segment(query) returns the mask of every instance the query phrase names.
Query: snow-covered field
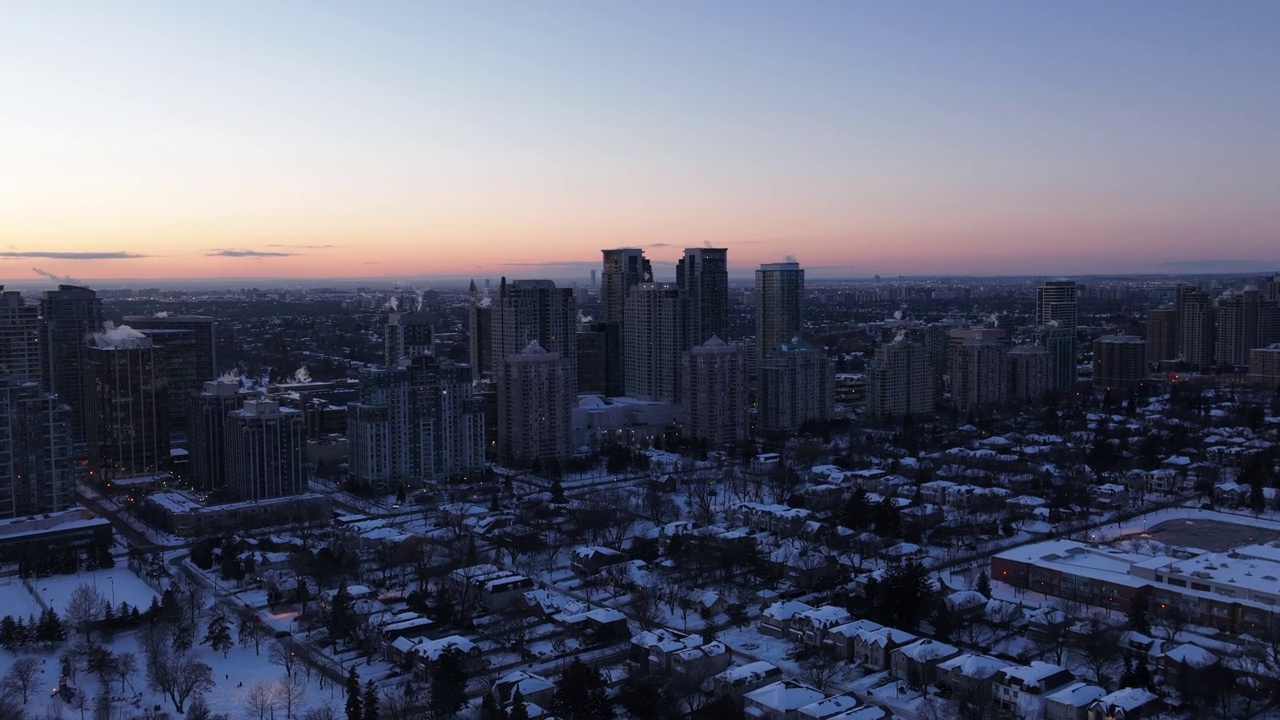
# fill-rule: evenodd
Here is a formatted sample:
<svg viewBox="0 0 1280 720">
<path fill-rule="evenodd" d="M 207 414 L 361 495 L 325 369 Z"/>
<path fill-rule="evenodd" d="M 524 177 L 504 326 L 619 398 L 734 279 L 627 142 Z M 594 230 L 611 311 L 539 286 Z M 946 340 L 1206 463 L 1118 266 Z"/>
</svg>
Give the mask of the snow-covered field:
<svg viewBox="0 0 1280 720">
<path fill-rule="evenodd" d="M 41 608 L 33 596 L 16 576 L 9 576 L 0 581 L 0 616 L 11 615 L 17 618 L 25 619 L 31 616 L 39 616 Z"/>
<path fill-rule="evenodd" d="M 46 604 L 56 609 L 60 614 L 65 615 L 67 602 L 76 588 L 83 584 L 95 587 L 103 597 L 116 606 L 124 602 L 145 611 L 153 598 L 159 594 L 125 567 L 118 566 L 112 569 L 82 572 L 74 575 L 57 575 L 44 578 L 33 578 L 30 583 Z"/>
</svg>

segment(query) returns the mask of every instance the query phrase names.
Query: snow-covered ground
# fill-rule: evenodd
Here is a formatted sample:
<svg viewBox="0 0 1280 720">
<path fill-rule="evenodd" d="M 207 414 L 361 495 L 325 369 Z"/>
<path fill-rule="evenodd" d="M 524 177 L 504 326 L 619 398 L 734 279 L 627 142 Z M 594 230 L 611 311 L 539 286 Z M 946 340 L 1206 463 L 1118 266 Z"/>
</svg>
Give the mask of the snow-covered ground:
<svg viewBox="0 0 1280 720">
<path fill-rule="evenodd" d="M 131 606 L 146 610 L 152 599 L 159 595 L 151 587 L 122 565 L 108 570 L 87 571 L 71 575 L 58 575 L 30 580 L 31 586 L 44 602 L 65 616 L 67 602 L 77 587 L 83 584 L 95 587 L 103 597 L 116 606 L 125 601 Z"/>
<path fill-rule="evenodd" d="M 0 616 L 9 615 L 26 620 L 30 616 L 38 616 L 41 611 L 41 607 L 21 580 L 15 576 L 7 576 L 0 583 Z"/>
</svg>

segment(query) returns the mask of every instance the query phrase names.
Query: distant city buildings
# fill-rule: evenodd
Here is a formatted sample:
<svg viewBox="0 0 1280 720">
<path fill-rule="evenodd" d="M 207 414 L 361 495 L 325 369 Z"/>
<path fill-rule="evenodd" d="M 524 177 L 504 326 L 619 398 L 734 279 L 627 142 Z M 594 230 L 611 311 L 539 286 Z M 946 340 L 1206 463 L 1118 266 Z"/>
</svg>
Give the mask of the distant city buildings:
<svg viewBox="0 0 1280 720">
<path fill-rule="evenodd" d="M 434 354 L 433 343 L 434 334 L 432 314 L 423 312 L 393 312 L 388 314 L 387 322 L 384 328 L 384 347 L 383 364 L 389 367 L 397 366 L 401 358 Z"/>
<path fill-rule="evenodd" d="M 193 316 L 159 315 L 155 316 L 125 316 L 124 325 L 135 329 L 152 341 L 153 346 L 161 350 L 165 360 L 165 368 L 168 390 L 171 432 L 185 434 L 189 431 L 189 398 L 202 390 L 203 384 L 216 379 L 216 323 L 213 317 Z"/>
<path fill-rule="evenodd" d="M 681 300 L 679 288 L 673 283 L 642 283 L 631 288 L 625 307 L 623 326 L 624 387 L 627 395 L 644 400 L 676 401 L 679 395 L 679 372 L 683 338 L 681 330 Z"/>
<path fill-rule="evenodd" d="M 951 382 L 951 404 L 962 412 L 971 412 L 983 408 L 999 407 L 1009 402 L 1009 349 L 1005 341 L 1005 331 L 991 328 L 975 328 L 971 329 L 954 329 L 950 331 L 949 375 Z"/>
<path fill-rule="evenodd" d="M 498 401 L 498 458 L 501 463 L 520 468 L 543 467 L 565 460 L 571 452 L 571 405 L 576 399 L 576 372 L 572 364 L 555 352 L 548 352 L 535 338 L 522 350 L 506 357 L 503 364 Z"/>
<path fill-rule="evenodd" d="M 778 346 L 765 357 L 759 371 L 758 421 L 762 432 L 778 435 L 798 432 L 807 423 L 831 420 L 834 391 L 834 375 L 826 354 L 822 349 L 804 341 L 792 341 Z"/>
</svg>

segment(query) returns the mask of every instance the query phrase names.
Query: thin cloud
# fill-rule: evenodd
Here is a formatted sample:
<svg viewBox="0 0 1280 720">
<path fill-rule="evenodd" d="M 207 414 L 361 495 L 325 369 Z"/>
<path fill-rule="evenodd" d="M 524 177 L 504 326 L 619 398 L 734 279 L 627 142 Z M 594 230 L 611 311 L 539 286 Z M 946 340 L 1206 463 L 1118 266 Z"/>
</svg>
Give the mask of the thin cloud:
<svg viewBox="0 0 1280 720">
<path fill-rule="evenodd" d="M 71 251 L 67 252 L 45 251 L 0 251 L 0 258 L 7 259 L 37 258 L 42 259 L 69 260 L 98 260 L 131 259 L 149 257 L 145 255 L 120 251 L 89 251 L 83 252 Z"/>
<path fill-rule="evenodd" d="M 296 255 L 298 253 L 249 250 L 223 249 L 215 249 L 205 254 L 208 256 L 244 258 L 283 257 Z"/>
<path fill-rule="evenodd" d="M 284 248 L 309 249 L 327 249 L 336 247 L 335 245 L 329 244 L 269 244 L 265 247 Z"/>
</svg>

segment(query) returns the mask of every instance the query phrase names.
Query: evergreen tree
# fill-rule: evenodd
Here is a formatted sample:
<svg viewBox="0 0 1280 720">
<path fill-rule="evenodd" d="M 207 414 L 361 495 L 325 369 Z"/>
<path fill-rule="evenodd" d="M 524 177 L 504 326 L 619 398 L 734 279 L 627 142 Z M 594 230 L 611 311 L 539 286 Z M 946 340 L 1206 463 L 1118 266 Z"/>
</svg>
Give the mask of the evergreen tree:
<svg viewBox="0 0 1280 720">
<path fill-rule="evenodd" d="M 203 643 L 209 645 L 213 650 L 221 652 L 225 659 L 233 643 L 230 621 L 227 615 L 223 612 L 217 612 L 210 620 Z"/>
<path fill-rule="evenodd" d="M 10 651 L 14 651 L 18 645 L 18 622 L 10 615 L 6 615 L 0 621 L 0 647 Z"/>
<path fill-rule="evenodd" d="M 1131 602 L 1127 618 L 1127 624 L 1130 629 L 1138 633 L 1145 635 L 1150 635 L 1151 631 L 1148 600 L 1145 594 L 1139 593 Z"/>
<path fill-rule="evenodd" d="M 62 622 L 55 609 L 47 608 L 42 612 L 36 628 L 36 640 L 48 644 L 53 644 L 63 641 L 66 636 Z"/>
<path fill-rule="evenodd" d="M 867 492 L 859 487 L 849 498 L 842 510 L 841 519 L 841 525 L 852 530 L 860 531 L 865 529 L 870 522 L 872 509 L 867 499 Z"/>
<path fill-rule="evenodd" d="M 992 592 L 991 581 L 985 569 L 980 572 L 974 589 L 985 597 L 991 598 Z"/>
<path fill-rule="evenodd" d="M 356 620 L 354 612 L 354 600 L 347 587 L 343 584 L 334 594 L 330 601 L 326 625 L 332 642 L 337 646 L 338 641 L 350 637 L 356 626 Z"/>
<path fill-rule="evenodd" d="M 606 695 L 605 683 L 599 672 L 575 657 L 556 683 L 556 690 L 550 704 L 550 709 L 555 716 L 561 720 L 613 720 L 614 711 Z"/>
<path fill-rule="evenodd" d="M 524 700 L 522 692 L 517 687 L 513 696 L 510 710 L 508 714 L 508 720 L 529 720 L 528 708 Z"/>
<path fill-rule="evenodd" d="M 379 720 L 378 697 L 376 687 L 372 678 L 366 682 L 362 702 L 362 708 L 363 720 Z"/>
<path fill-rule="evenodd" d="M 345 707 L 346 715 L 347 720 L 363 720 L 362 713 L 359 677 L 354 663 L 350 668 L 346 681 L 346 691 L 347 695 Z"/>
<path fill-rule="evenodd" d="M 456 646 L 450 645 L 433 661 L 431 668 L 431 689 L 428 705 L 428 713 L 432 720 L 443 720 L 454 716 L 466 703 L 466 686 L 468 678 L 465 665 L 466 654 Z"/>
</svg>

